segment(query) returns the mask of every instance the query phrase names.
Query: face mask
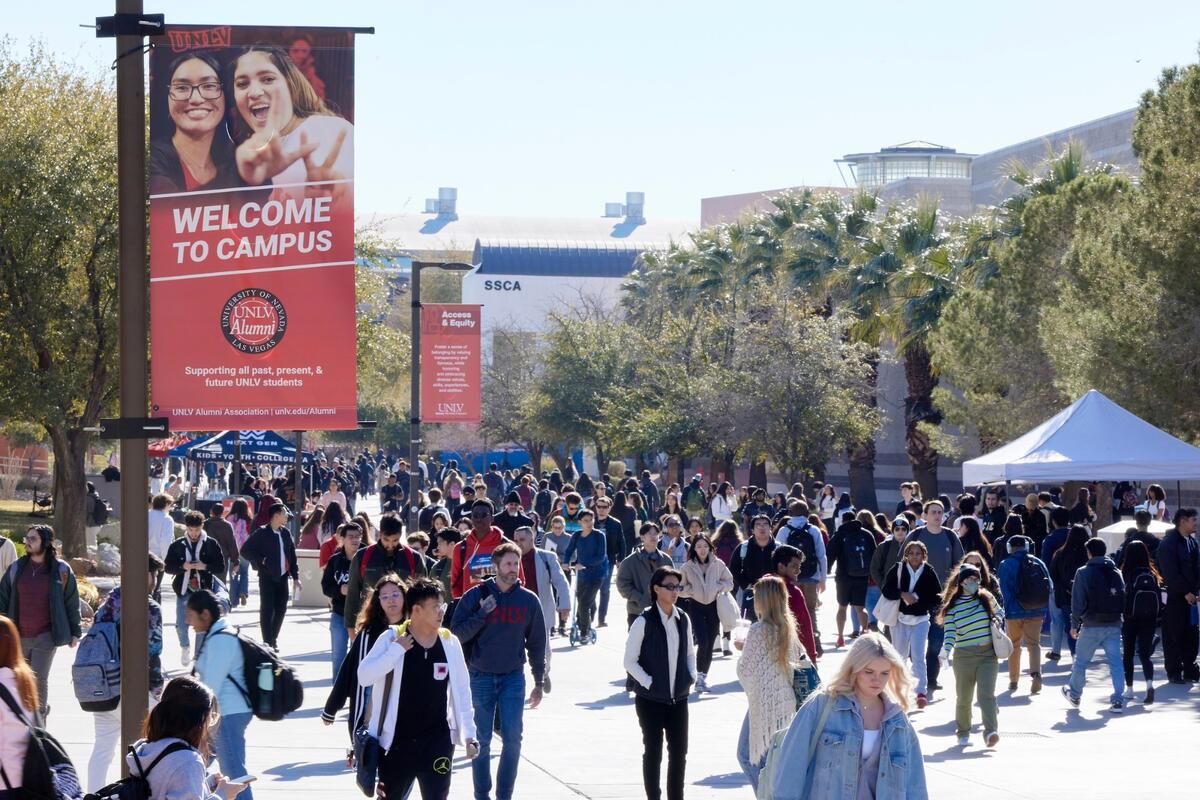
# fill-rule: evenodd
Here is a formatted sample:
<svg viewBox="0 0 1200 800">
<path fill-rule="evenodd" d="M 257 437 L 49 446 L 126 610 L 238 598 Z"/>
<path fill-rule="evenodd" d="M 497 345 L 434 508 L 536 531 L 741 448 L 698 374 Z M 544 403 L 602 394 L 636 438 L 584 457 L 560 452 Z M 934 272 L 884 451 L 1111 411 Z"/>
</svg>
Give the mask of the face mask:
<svg viewBox="0 0 1200 800">
<path fill-rule="evenodd" d="M 969 583 L 960 584 L 964 595 L 971 596 L 976 594 L 979 587 L 978 583 L 973 582 Z"/>
</svg>

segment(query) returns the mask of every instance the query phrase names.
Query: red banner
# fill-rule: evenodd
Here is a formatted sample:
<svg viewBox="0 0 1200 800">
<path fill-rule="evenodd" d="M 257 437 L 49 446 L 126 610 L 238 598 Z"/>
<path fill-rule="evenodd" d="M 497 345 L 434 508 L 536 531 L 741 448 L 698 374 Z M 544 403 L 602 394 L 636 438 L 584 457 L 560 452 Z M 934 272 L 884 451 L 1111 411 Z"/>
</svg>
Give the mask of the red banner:
<svg viewBox="0 0 1200 800">
<path fill-rule="evenodd" d="M 421 310 L 421 422 L 442 422 L 479 423 L 481 416 L 481 364 L 480 345 L 481 305 L 423 304 Z"/>
<path fill-rule="evenodd" d="M 156 38 L 150 58 L 151 387 L 154 416 L 168 416 L 173 430 L 354 429 L 357 421 L 353 187 L 354 35 L 345 29 L 172 25 L 168 35 Z"/>
</svg>

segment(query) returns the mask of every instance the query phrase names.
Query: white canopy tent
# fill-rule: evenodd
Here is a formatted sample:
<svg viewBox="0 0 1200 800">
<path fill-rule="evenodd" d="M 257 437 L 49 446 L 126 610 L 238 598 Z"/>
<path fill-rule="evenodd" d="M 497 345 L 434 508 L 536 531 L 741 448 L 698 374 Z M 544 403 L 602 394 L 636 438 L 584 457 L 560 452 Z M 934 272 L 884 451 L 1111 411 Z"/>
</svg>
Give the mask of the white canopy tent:
<svg viewBox="0 0 1200 800">
<path fill-rule="evenodd" d="M 964 486 L 974 486 L 993 482 L 1058 483 L 1070 480 L 1143 481 L 1200 480 L 1200 449 L 1166 433 L 1124 409 L 1096 390 L 1092 390 L 1070 406 L 1044 423 L 998 449 L 962 464 Z"/>
</svg>

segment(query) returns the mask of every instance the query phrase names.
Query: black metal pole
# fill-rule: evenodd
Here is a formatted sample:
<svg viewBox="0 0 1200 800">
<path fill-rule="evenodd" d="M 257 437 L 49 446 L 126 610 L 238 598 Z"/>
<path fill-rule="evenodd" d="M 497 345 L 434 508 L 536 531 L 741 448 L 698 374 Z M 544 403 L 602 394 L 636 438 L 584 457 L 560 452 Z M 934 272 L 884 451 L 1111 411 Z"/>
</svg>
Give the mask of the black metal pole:
<svg viewBox="0 0 1200 800">
<path fill-rule="evenodd" d="M 148 365 L 147 336 L 148 287 L 146 265 L 146 224 L 144 72 L 141 35 L 116 36 L 117 69 L 119 268 L 119 400 L 121 418 L 146 418 L 148 409 L 147 382 Z M 147 514 L 148 464 L 146 439 L 120 439 L 122 480 L 121 559 L 122 615 L 121 658 L 121 753 L 140 738 L 140 731 L 148 706 L 148 567 L 141 554 L 148 552 L 148 518 Z M 143 0 L 116 0 L 116 13 L 142 14 Z"/>
<path fill-rule="evenodd" d="M 421 334 L 420 263 L 414 260 L 412 267 L 410 285 L 412 317 L 411 347 L 412 351 L 411 374 L 410 454 L 409 461 L 408 499 L 409 507 L 408 532 L 415 532 L 418 528 L 418 515 L 417 498 L 420 484 L 419 456 L 422 443 L 420 425 L 420 338 Z"/>
<path fill-rule="evenodd" d="M 232 467 L 232 484 L 233 490 L 230 494 L 239 495 L 243 494 L 243 483 L 242 472 L 240 431 L 233 431 L 234 437 L 234 459 Z"/>
<path fill-rule="evenodd" d="M 296 520 L 297 530 L 296 542 L 299 543 L 299 536 L 302 514 L 305 504 L 305 497 L 303 485 L 303 465 L 302 452 L 304 431 L 296 430 L 296 452 L 294 472 L 294 515 Z"/>
</svg>

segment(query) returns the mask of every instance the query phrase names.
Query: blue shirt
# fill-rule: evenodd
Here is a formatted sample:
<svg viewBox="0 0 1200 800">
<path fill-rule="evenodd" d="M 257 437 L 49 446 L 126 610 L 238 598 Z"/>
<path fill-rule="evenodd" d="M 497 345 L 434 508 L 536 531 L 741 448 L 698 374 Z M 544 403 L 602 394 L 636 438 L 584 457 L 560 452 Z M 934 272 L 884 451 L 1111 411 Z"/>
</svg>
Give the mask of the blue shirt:
<svg viewBox="0 0 1200 800">
<path fill-rule="evenodd" d="M 584 577 L 590 578 L 601 579 L 607 563 L 607 550 L 605 533 L 597 529 L 593 529 L 589 535 L 585 537 L 579 532 L 573 534 L 564 554 L 563 559 L 565 563 L 570 563 L 573 555 L 577 556 L 578 562 L 588 570 L 596 571 Z"/>
</svg>

